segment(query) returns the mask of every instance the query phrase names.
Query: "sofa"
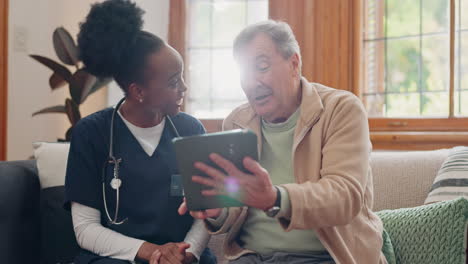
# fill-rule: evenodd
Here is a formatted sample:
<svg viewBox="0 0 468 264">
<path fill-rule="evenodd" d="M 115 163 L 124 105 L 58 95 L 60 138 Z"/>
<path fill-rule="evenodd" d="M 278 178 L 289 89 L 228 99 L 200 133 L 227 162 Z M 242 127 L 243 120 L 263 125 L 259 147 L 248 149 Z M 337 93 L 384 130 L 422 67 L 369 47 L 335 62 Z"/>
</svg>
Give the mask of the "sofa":
<svg viewBox="0 0 468 264">
<path fill-rule="evenodd" d="M 58 217 L 50 214 L 51 207 L 58 207 L 59 201 L 54 204 L 49 201 L 45 201 L 44 193 L 41 189 L 35 159 L 25 161 L 16 161 L 0 162 L 0 255 L 1 263 L 39 263 L 40 258 L 42 263 L 67 263 L 77 251 L 77 245 L 74 239 L 70 215 L 65 211 L 60 212 Z M 449 153 L 450 149 L 442 149 L 433 151 L 422 151 L 400 152 L 387 151 L 383 152 L 376 151 L 371 154 L 371 165 L 373 173 L 374 197 L 374 211 L 418 206 L 423 204 L 435 177 L 441 165 Z M 226 263 L 222 253 L 224 235 L 212 236 L 209 246 L 217 255 L 219 263 Z M 55 190 L 52 196 L 59 200 L 64 188 Z M 50 221 L 61 221 L 61 223 L 54 222 L 52 227 L 45 225 Z M 59 225 L 62 231 L 53 230 Z M 47 199 L 50 199 L 51 194 L 47 193 Z"/>
</svg>

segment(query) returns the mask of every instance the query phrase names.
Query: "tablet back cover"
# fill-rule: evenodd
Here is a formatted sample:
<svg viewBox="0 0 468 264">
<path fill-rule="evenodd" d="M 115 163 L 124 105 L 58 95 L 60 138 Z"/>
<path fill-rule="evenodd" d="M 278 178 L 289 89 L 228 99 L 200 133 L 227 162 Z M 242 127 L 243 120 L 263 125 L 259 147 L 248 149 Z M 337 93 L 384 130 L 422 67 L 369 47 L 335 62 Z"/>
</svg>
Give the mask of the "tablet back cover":
<svg viewBox="0 0 468 264">
<path fill-rule="evenodd" d="M 209 159 L 209 154 L 216 153 L 229 160 L 238 168 L 244 172 L 248 172 L 243 166 L 242 162 L 244 158 L 248 156 L 258 161 L 257 144 L 257 137 L 254 132 L 247 130 L 242 130 L 238 129 L 229 131 L 186 137 L 175 138 L 173 141 L 175 149 L 179 171 L 182 177 L 185 196 L 189 210 L 201 210 L 214 208 L 233 207 L 244 206 L 239 200 L 241 197 L 239 191 L 239 186 L 234 182 L 230 182 L 228 187 L 229 195 L 209 196 L 202 196 L 201 191 L 210 187 L 195 183 L 191 179 L 193 175 L 197 175 L 205 177 L 210 177 L 194 167 L 194 163 L 199 161 L 225 172 Z"/>
</svg>

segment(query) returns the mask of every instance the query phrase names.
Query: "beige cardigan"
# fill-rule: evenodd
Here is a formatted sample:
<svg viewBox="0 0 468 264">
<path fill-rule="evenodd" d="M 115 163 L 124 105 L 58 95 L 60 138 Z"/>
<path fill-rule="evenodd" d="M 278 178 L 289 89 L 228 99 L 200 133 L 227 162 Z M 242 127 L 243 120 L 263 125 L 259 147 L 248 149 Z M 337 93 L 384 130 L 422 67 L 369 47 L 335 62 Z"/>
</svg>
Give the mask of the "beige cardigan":
<svg viewBox="0 0 468 264">
<path fill-rule="evenodd" d="M 368 264 L 387 263 L 381 251 L 382 245 L 382 221 L 372 212 L 373 194 L 372 176 L 369 164 L 371 146 L 366 112 L 359 99 L 349 92 L 330 88 L 319 84 L 310 83 L 302 77 L 302 101 L 300 107 L 300 115 L 294 135 L 293 152 L 295 183 L 282 185 L 289 193 L 292 211 L 291 219 L 280 219 L 280 223 L 286 231 L 297 229 L 314 229 L 322 243 L 334 259 L 337 264 Z M 229 209 L 227 218 L 219 230 L 210 230 L 212 234 L 228 233 L 224 246 L 225 254 L 228 259 L 235 259 L 249 251 L 240 247 L 236 240 L 248 213 L 248 207 Z M 234 110 L 224 121 L 223 130 L 240 128 L 250 129 L 258 135 L 258 151 L 262 149 L 261 119 L 247 103 Z"/>
</svg>

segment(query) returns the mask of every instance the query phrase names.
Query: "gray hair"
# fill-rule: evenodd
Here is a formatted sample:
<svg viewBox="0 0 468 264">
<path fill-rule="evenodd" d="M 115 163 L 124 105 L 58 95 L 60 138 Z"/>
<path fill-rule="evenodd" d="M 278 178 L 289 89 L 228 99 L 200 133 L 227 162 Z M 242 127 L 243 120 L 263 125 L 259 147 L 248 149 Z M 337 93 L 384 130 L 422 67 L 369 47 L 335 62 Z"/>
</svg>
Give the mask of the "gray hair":
<svg viewBox="0 0 468 264">
<path fill-rule="evenodd" d="M 259 22 L 248 26 L 241 31 L 237 36 L 234 41 L 233 50 L 234 57 L 237 56 L 241 48 L 254 39 L 259 33 L 263 33 L 271 37 L 281 55 L 286 59 L 290 58 L 293 54 L 298 54 L 300 63 L 299 70 L 301 69 L 302 60 L 301 59 L 300 48 L 298 43 L 291 28 L 287 23 L 281 21 L 269 20 Z"/>
</svg>

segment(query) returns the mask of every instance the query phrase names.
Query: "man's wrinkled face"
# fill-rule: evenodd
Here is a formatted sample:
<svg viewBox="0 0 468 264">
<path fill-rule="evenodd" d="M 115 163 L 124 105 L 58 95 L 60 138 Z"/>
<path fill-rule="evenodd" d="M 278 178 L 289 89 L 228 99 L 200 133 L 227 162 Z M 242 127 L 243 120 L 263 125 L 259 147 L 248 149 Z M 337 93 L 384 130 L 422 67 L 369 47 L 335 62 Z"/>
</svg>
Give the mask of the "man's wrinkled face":
<svg viewBox="0 0 468 264">
<path fill-rule="evenodd" d="M 274 122 L 284 117 L 284 112 L 288 113 L 291 105 L 297 101 L 298 91 L 297 85 L 299 77 L 299 59 L 297 53 L 287 59 L 281 54 L 272 39 L 267 35 L 263 33 L 259 33 L 249 42 L 242 47 L 239 51 L 236 58 L 239 64 L 240 72 L 241 85 L 251 105 L 256 113 L 269 122 Z"/>
</svg>

